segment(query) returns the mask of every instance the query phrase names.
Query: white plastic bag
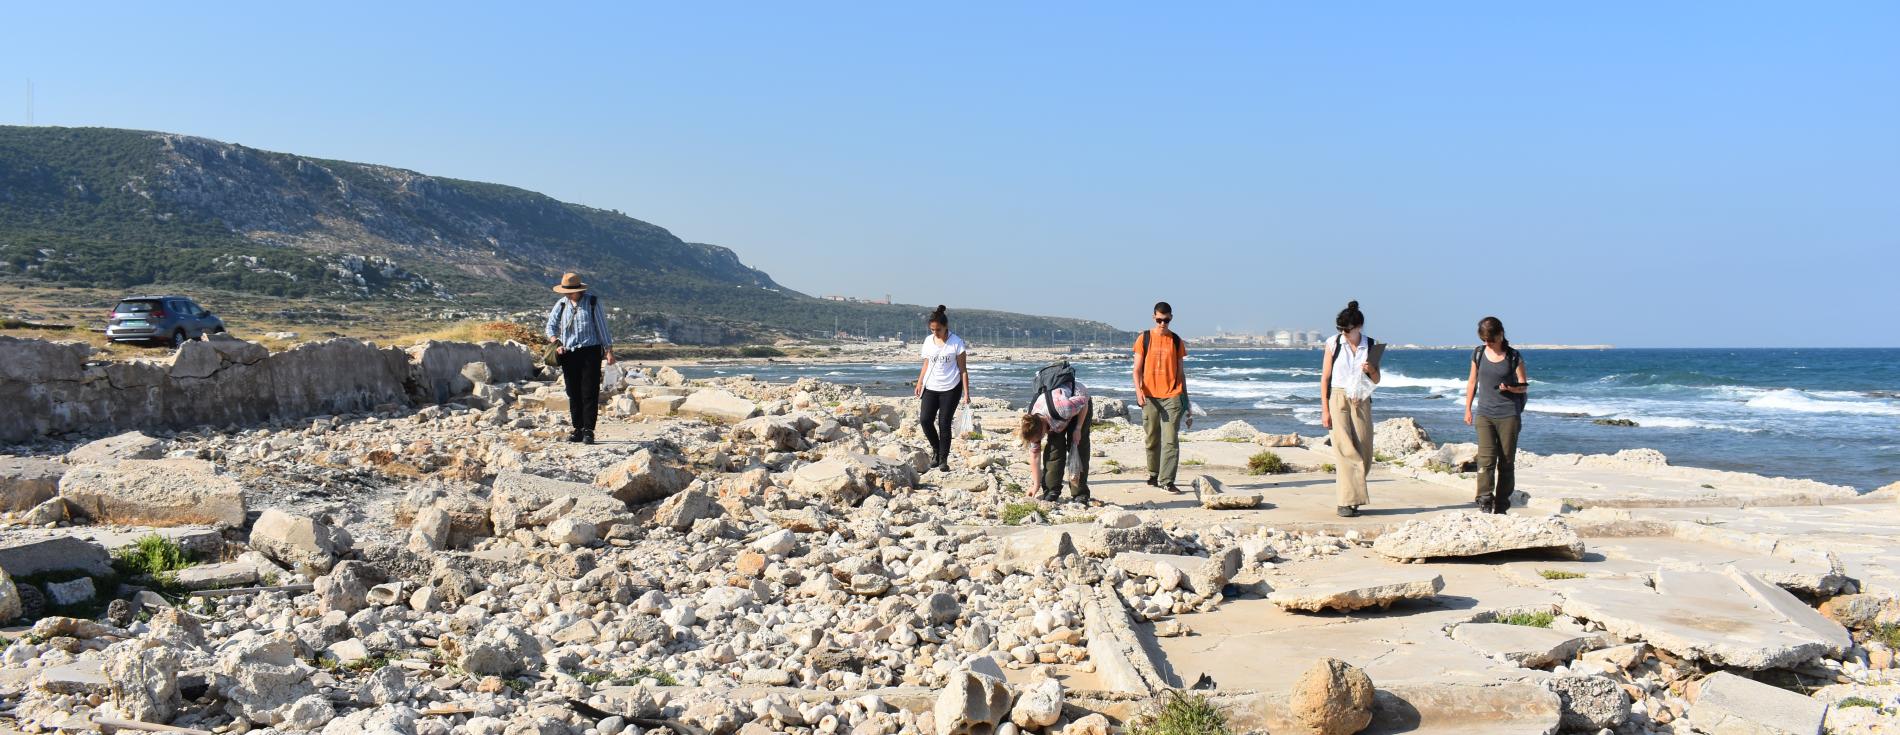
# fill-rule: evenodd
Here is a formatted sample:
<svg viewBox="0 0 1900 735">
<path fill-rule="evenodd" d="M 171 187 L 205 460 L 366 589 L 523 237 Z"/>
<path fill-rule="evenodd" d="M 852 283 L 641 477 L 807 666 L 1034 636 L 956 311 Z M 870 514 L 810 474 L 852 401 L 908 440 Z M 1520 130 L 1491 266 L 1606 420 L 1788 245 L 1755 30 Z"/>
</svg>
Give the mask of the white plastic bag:
<svg viewBox="0 0 1900 735">
<path fill-rule="evenodd" d="M 975 431 L 971 409 L 968 406 L 958 409 L 954 422 L 953 430 L 956 437 L 961 438 L 967 438 Z"/>
</svg>

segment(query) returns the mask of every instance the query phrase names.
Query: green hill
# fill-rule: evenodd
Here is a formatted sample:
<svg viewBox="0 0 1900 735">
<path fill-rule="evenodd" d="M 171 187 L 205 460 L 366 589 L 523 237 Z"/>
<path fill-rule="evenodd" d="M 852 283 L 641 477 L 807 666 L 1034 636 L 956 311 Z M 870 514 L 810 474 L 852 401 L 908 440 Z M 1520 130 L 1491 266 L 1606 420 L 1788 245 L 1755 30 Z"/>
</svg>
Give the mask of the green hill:
<svg viewBox="0 0 1900 735">
<path fill-rule="evenodd" d="M 579 271 L 635 325 L 668 333 L 683 342 L 724 343 L 831 333 L 835 326 L 878 334 L 918 330 L 926 307 L 838 302 L 814 298 L 783 287 L 724 247 L 686 242 L 661 227 L 614 212 L 559 201 L 534 192 L 501 185 L 436 177 L 384 166 L 310 158 L 175 134 L 113 129 L 0 126 L 0 279 L 136 290 L 150 284 L 180 284 L 273 296 L 374 301 L 408 301 L 486 309 L 527 309 L 548 303 L 547 286 L 566 270 Z M 1015 330 L 1040 335 L 1099 334 L 1119 342 L 1128 335 L 1100 322 L 954 309 L 959 331 Z"/>
</svg>

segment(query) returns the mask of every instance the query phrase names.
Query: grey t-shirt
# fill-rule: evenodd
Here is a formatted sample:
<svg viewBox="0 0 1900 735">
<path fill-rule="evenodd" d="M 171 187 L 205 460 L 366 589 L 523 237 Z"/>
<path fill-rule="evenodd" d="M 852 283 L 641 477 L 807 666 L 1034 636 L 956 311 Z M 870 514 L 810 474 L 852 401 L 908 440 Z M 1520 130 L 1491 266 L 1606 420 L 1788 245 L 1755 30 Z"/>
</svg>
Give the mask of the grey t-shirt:
<svg viewBox="0 0 1900 735">
<path fill-rule="evenodd" d="M 1508 382 L 1516 382 L 1514 362 L 1508 354 L 1503 361 L 1492 362 L 1484 349 L 1479 347 L 1474 358 L 1478 367 L 1478 378 L 1474 411 L 1476 415 L 1494 418 L 1506 418 L 1520 415 L 1524 409 L 1527 396 L 1522 393 L 1506 393 L 1498 390 L 1498 384 Z"/>
</svg>

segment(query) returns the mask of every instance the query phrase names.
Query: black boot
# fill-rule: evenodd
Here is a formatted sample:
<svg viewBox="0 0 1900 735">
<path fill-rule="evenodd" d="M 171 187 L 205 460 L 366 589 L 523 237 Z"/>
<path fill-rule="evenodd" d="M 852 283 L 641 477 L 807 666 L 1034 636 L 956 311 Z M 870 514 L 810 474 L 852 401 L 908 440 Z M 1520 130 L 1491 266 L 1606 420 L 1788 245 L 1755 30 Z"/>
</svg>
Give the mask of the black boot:
<svg viewBox="0 0 1900 735">
<path fill-rule="evenodd" d="M 594 432 L 592 429 L 588 429 L 581 432 L 580 442 L 587 445 L 593 445 L 595 442 Z"/>
<path fill-rule="evenodd" d="M 1475 498 L 1474 503 L 1478 510 L 1482 513 L 1490 514 L 1496 512 L 1496 504 L 1493 495 L 1480 495 Z"/>
</svg>

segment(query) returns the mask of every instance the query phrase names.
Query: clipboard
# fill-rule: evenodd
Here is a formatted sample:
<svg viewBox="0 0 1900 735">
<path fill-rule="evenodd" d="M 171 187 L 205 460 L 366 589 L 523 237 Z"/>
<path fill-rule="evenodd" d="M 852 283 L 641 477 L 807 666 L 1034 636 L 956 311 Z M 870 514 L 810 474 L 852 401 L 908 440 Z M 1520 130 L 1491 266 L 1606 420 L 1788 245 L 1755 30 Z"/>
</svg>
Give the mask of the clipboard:
<svg viewBox="0 0 1900 735">
<path fill-rule="evenodd" d="M 1367 358 L 1367 363 L 1371 365 L 1375 371 L 1379 370 L 1383 355 L 1387 346 L 1385 343 L 1375 341 L 1369 348 Z"/>
</svg>

